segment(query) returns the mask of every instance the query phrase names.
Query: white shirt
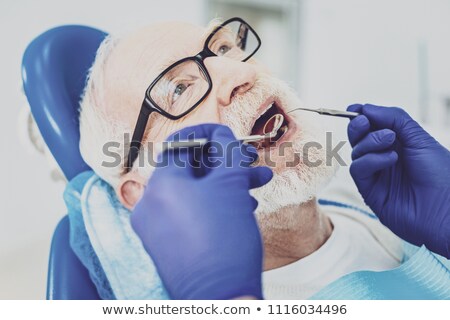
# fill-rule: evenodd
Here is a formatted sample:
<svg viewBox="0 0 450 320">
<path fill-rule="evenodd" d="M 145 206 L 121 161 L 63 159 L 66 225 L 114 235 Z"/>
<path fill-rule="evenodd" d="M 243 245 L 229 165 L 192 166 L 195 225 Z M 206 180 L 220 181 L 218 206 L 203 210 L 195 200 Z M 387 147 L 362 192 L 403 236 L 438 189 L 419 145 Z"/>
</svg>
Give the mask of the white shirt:
<svg viewBox="0 0 450 320">
<path fill-rule="evenodd" d="M 370 232 L 364 224 L 347 216 L 332 212 L 324 211 L 330 218 L 334 227 L 331 236 L 319 249 L 308 256 L 283 267 L 263 272 L 263 290 L 265 299 L 307 299 L 332 282 L 345 275 L 360 270 L 382 271 L 397 267 L 400 263 L 386 251 Z"/>
</svg>

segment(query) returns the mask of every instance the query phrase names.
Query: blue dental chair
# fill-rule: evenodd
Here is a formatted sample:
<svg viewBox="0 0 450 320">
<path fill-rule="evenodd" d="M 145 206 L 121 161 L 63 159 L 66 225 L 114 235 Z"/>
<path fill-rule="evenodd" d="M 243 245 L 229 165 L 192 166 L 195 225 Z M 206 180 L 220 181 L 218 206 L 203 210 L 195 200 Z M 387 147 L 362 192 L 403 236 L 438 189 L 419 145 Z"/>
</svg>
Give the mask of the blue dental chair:
<svg viewBox="0 0 450 320">
<path fill-rule="evenodd" d="M 68 181 L 82 172 L 91 169 L 82 159 L 79 149 L 79 126 L 78 115 L 79 101 L 85 84 L 88 71 L 94 60 L 97 49 L 107 34 L 99 30 L 85 26 L 70 25 L 59 27 L 49 30 L 35 38 L 28 46 L 23 56 L 22 67 L 23 86 L 34 118 L 45 141 Z M 96 289 L 90 278 L 87 270 L 81 263 L 72 250 L 69 243 L 69 219 L 66 215 L 59 223 L 54 233 L 50 251 L 47 286 L 47 299 L 100 299 Z"/>
</svg>

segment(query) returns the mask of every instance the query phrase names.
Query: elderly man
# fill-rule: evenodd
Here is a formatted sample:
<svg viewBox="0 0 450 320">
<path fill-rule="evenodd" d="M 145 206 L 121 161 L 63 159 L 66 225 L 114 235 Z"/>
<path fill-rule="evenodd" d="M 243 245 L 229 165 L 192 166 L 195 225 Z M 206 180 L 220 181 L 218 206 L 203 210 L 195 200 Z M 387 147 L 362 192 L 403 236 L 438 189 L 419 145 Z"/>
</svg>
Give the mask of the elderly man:
<svg viewBox="0 0 450 320">
<path fill-rule="evenodd" d="M 348 207 L 324 207 L 317 203 L 316 195 L 334 175 L 337 165 L 326 161 L 325 148 L 305 148 L 305 143 L 324 141 L 324 131 L 319 129 L 303 114 L 296 115 L 287 111 L 301 105 L 294 92 L 282 81 L 271 76 L 266 67 L 257 61 L 253 56 L 259 47 L 259 37 L 243 20 L 235 19 L 217 30 L 218 24 L 214 22 L 206 29 L 185 23 L 174 22 L 160 23 L 136 31 L 120 39 L 108 37 L 99 48 L 81 103 L 80 125 L 81 137 L 80 148 L 84 159 L 98 175 L 113 187 L 122 205 L 131 211 L 139 201 L 148 179 L 154 169 L 150 163 L 152 153 L 148 152 L 148 142 L 159 144 L 175 131 L 185 127 L 203 123 L 218 123 L 230 127 L 236 137 L 262 133 L 264 124 L 274 114 L 284 115 L 283 132 L 270 142 L 258 145 L 259 163 L 271 166 L 275 175 L 269 183 L 251 192 L 259 203 L 256 214 L 264 242 L 264 271 L 263 278 L 264 296 L 269 299 L 297 299 L 308 298 L 333 281 L 349 273 L 360 270 L 385 270 L 397 267 L 403 258 L 395 249 L 399 240 L 373 219 Z M 104 151 L 105 144 L 112 141 L 120 142 L 121 165 L 115 166 L 107 165 L 111 159 Z M 123 143 L 124 133 L 134 133 L 130 150 Z M 291 164 L 305 149 L 309 151 L 300 163 Z"/>
</svg>

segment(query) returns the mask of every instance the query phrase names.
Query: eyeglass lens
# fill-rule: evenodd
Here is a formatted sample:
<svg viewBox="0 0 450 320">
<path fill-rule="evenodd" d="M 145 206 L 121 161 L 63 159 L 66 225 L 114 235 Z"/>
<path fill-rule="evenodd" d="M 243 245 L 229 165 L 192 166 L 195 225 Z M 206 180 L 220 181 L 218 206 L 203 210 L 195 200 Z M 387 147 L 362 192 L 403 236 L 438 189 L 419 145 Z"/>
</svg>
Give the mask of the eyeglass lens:
<svg viewBox="0 0 450 320">
<path fill-rule="evenodd" d="M 150 93 L 151 97 L 158 106 L 170 114 L 176 116 L 182 114 L 197 103 L 207 91 L 209 86 L 206 76 L 197 63 L 192 60 L 188 60 L 177 65 L 164 74 L 153 87 Z"/>
<path fill-rule="evenodd" d="M 208 43 L 208 48 L 218 56 L 224 56 L 235 60 L 242 61 L 246 60 L 251 55 L 254 53 L 258 46 L 258 41 L 256 36 L 249 28 L 246 24 L 239 21 L 232 21 L 219 29 L 210 40 Z"/>
</svg>

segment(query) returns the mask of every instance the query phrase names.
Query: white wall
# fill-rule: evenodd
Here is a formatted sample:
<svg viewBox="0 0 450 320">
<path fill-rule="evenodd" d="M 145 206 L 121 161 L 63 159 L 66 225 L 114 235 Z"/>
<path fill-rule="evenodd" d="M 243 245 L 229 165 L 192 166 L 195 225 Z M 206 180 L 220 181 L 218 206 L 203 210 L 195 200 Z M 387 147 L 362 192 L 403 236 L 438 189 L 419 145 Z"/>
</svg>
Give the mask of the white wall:
<svg viewBox="0 0 450 320">
<path fill-rule="evenodd" d="M 335 108 L 343 108 L 355 102 L 402 106 L 418 118 L 436 126 L 450 125 L 450 110 L 446 111 L 444 105 L 446 99 L 450 98 L 450 0 L 376 0 L 301 0 L 301 31 L 300 38 L 301 64 L 299 72 L 300 76 L 300 95 L 308 105 Z"/>
<path fill-rule="evenodd" d="M 51 0 L 29 1 L 1 0 L 0 5 L 0 93 L 2 112 L 0 119 L 2 154 L 0 158 L 1 171 L 0 184 L 0 299 L 45 299 L 47 262 L 51 236 L 58 221 L 66 212 L 61 196 L 64 188 L 63 182 L 54 183 L 50 179 L 48 162 L 40 155 L 23 149 L 17 136 L 17 121 L 20 108 L 27 105 L 20 92 L 21 84 L 20 71 L 22 54 L 27 45 L 35 36 L 52 27 L 64 24 L 81 24 L 90 25 L 111 32 L 119 32 L 160 20 L 182 20 L 198 23 L 203 23 L 203 0 L 185 1 L 179 0 L 150 1 L 146 0 L 112 1 L 95 1 L 89 0 L 63 1 Z"/>
</svg>

